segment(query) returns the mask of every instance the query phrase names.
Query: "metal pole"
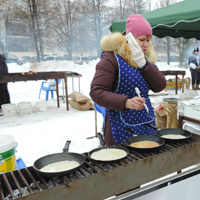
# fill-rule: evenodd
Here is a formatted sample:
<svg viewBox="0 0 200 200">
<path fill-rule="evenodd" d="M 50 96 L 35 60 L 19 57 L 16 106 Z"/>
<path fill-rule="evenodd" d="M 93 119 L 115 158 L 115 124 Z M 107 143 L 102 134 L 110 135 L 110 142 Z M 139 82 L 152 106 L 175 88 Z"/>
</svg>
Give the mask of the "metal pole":
<svg viewBox="0 0 200 200">
<path fill-rule="evenodd" d="M 184 93 L 184 75 L 182 75 L 182 93 Z"/>
<path fill-rule="evenodd" d="M 66 105 L 68 111 L 69 109 L 68 100 L 68 96 L 67 83 L 67 73 L 64 73 L 65 86 L 66 100 Z"/>
<path fill-rule="evenodd" d="M 79 94 L 80 92 L 80 76 L 78 77 L 79 89 Z"/>
<path fill-rule="evenodd" d="M 95 135 L 97 138 L 97 110 L 95 108 Z"/>
<path fill-rule="evenodd" d="M 62 81 L 62 85 L 63 95 L 62 99 L 63 97 L 63 104 L 64 102 L 64 95 L 65 97 L 64 88 L 64 81 L 65 80 L 61 79 Z"/>
<path fill-rule="evenodd" d="M 72 75 L 72 94 L 74 91 L 74 80 Z"/>
<path fill-rule="evenodd" d="M 57 100 L 57 106 L 60 107 L 59 98 L 59 92 L 58 83 L 58 79 L 56 79 L 56 86 Z"/>
<path fill-rule="evenodd" d="M 1 182 L 0 185 L 0 200 L 3 200 L 4 198 L 4 197 L 1 187 Z"/>
</svg>

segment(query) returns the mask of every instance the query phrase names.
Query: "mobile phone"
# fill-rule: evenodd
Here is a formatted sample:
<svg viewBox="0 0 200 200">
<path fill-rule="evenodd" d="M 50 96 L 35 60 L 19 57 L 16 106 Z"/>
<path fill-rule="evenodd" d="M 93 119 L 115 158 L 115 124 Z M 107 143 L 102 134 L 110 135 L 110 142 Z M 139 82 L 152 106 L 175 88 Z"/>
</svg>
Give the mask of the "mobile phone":
<svg viewBox="0 0 200 200">
<path fill-rule="evenodd" d="M 129 43 L 133 43 L 137 42 L 131 32 L 129 32 L 126 36 L 126 38 L 128 42 Z"/>
</svg>

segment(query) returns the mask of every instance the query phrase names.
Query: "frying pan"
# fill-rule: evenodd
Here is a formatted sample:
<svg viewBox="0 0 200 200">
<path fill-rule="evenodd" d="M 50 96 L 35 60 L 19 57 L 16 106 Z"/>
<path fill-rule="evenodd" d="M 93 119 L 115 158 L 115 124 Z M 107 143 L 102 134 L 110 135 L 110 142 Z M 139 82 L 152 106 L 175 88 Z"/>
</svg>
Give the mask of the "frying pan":
<svg viewBox="0 0 200 200">
<path fill-rule="evenodd" d="M 71 142 L 72 141 L 67 141 L 65 144 L 64 148 L 62 153 L 51 154 L 40 158 L 34 162 L 33 167 L 34 169 L 42 175 L 46 177 L 51 177 L 55 176 L 57 177 L 66 175 L 73 172 L 74 171 L 78 168 L 83 164 L 85 160 L 85 156 L 81 155 L 83 154 L 73 153 L 68 153 L 69 145 Z M 41 168 L 49 164 L 56 163 L 54 162 L 59 162 L 62 161 L 75 161 L 79 163 L 79 166 L 76 167 L 69 170 L 62 171 L 58 172 L 46 172 L 40 171 Z"/>
<path fill-rule="evenodd" d="M 166 142 L 180 142 L 185 140 L 186 139 L 190 138 L 192 135 L 192 133 L 186 130 L 176 128 L 160 129 L 152 125 L 147 123 L 148 124 L 144 124 L 154 129 L 155 131 L 156 129 L 156 135 L 161 138 L 163 138 L 164 135 L 181 135 L 186 137 L 184 138 L 176 139 L 164 138 Z"/>
<path fill-rule="evenodd" d="M 139 135 L 139 136 L 133 132 L 130 128 L 126 128 L 126 130 L 128 130 L 133 136 L 126 139 L 125 141 L 125 145 L 126 145 L 131 149 L 142 152 L 146 151 L 155 150 L 161 147 L 165 142 L 165 140 L 164 139 L 157 136 L 145 135 Z M 160 145 L 155 147 L 143 148 L 135 147 L 131 146 L 131 144 L 136 142 L 140 142 L 142 141 L 150 141 L 155 142 L 159 144 Z"/>
<path fill-rule="evenodd" d="M 97 135 L 100 141 L 100 143 L 102 146 L 103 147 L 93 149 L 92 151 L 88 152 L 88 155 L 93 161 L 105 163 L 111 162 L 115 162 L 120 160 L 124 158 L 129 154 L 129 150 L 127 148 L 120 146 L 105 146 L 105 141 L 104 143 L 103 137 L 101 133 L 97 133 Z M 92 153 L 102 150 L 103 149 L 117 149 L 122 150 L 126 152 L 126 155 L 122 158 L 111 160 L 100 160 L 94 159 L 91 157 Z"/>
</svg>

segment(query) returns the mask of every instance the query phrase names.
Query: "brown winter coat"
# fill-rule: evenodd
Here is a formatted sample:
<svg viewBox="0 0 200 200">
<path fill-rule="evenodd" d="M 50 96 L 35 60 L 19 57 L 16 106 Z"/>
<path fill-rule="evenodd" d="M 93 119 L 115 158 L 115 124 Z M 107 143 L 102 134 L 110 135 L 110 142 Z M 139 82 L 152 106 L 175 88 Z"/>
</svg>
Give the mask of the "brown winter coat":
<svg viewBox="0 0 200 200">
<path fill-rule="evenodd" d="M 99 63 L 97 63 L 96 67 L 96 71 L 95 75 L 91 84 L 91 90 L 90 95 L 94 102 L 99 105 L 103 107 L 123 112 L 125 111 L 125 106 L 126 100 L 128 96 L 113 93 L 117 89 L 119 73 L 119 69 L 117 60 L 113 52 L 121 56 L 130 66 L 135 68 L 137 67 L 132 60 L 131 53 L 130 49 L 127 44 L 125 38 L 122 34 L 119 33 L 107 36 L 102 38 L 100 45 L 102 49 L 105 53 L 103 54 L 102 58 Z M 159 70 L 154 64 L 158 60 L 153 46 L 151 42 L 145 54 L 145 57 L 147 61 L 146 67 L 144 71 L 140 71 L 142 75 L 149 85 L 150 89 L 154 92 L 159 92 L 163 90 L 166 86 L 166 80 Z M 106 145 L 113 145 L 117 144 L 114 141 L 107 113 L 106 112 L 105 133 L 105 141 Z"/>
</svg>

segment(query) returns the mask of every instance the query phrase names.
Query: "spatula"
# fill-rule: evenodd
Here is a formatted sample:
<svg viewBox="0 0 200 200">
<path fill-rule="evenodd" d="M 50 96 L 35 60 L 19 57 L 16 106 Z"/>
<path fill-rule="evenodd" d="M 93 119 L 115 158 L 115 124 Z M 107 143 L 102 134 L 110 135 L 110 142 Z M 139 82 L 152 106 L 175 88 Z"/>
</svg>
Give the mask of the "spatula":
<svg viewBox="0 0 200 200">
<path fill-rule="evenodd" d="M 149 115 L 149 110 L 146 104 L 144 102 L 143 104 L 147 112 L 148 116 L 152 118 L 153 119 L 154 119 L 156 118 Z M 135 89 L 135 90 L 138 96 L 141 98 L 140 91 L 136 86 Z M 163 121 L 156 119 L 161 122 Z"/>
<path fill-rule="evenodd" d="M 138 96 L 141 98 L 140 91 L 136 86 L 135 89 L 135 90 Z M 144 102 L 143 104 L 144 106 L 148 114 L 149 114 L 149 110 L 146 104 Z"/>
</svg>

